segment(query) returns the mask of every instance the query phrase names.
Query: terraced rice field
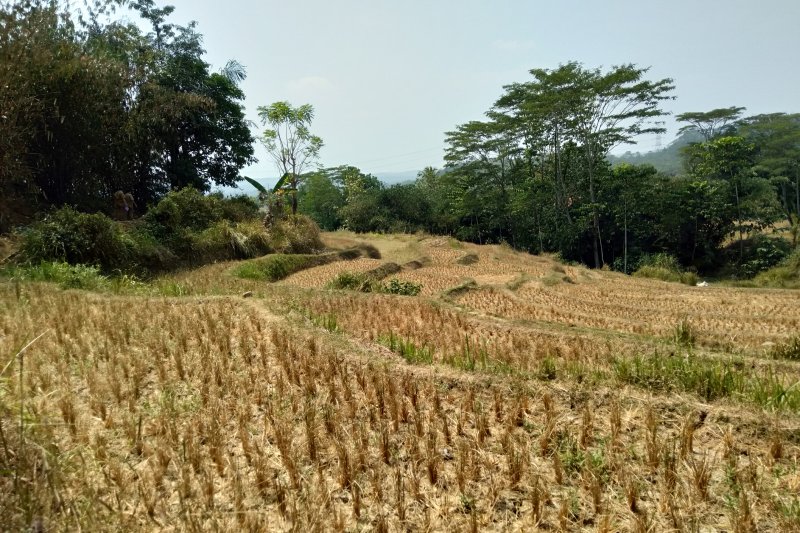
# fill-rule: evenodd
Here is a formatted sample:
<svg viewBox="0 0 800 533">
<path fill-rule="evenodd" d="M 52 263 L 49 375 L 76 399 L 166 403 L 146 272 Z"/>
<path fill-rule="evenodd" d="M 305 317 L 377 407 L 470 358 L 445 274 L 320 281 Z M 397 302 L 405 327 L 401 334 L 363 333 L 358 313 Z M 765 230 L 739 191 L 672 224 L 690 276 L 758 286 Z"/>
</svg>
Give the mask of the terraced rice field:
<svg viewBox="0 0 800 533">
<path fill-rule="evenodd" d="M 690 287 L 558 264 L 553 258 L 528 256 L 500 246 L 479 246 L 426 236 L 363 236 L 339 233 L 326 235 L 329 246 L 343 248 L 365 240 L 379 249 L 383 258 L 344 261 L 302 271 L 274 284 L 235 278 L 230 273 L 235 263 L 214 264 L 111 293 L 63 290 L 51 285 L 0 281 L 0 438 L 0 513 L 8 530 L 489 531 L 800 531 L 800 364 L 792 343 L 800 330 L 800 295 L 791 291 Z M 423 285 L 415 297 L 325 289 L 340 272 L 364 272 L 388 261 L 407 266 L 395 277 Z"/>
</svg>

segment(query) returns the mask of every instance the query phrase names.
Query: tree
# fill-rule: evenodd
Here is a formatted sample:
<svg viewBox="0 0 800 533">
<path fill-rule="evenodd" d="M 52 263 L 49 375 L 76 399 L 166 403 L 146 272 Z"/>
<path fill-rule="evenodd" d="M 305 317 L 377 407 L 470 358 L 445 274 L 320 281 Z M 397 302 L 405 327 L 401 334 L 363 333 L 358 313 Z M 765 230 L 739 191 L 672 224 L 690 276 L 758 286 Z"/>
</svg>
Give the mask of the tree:
<svg viewBox="0 0 800 533">
<path fill-rule="evenodd" d="M 238 85 L 246 76 L 245 68 L 233 60 L 218 73 L 209 72 L 209 65 L 202 58 L 201 36 L 196 32 L 194 23 L 182 28 L 164 23 L 164 17 L 171 12 L 171 5 L 161 9 L 152 8 L 152 0 L 138 2 L 143 17 L 151 22 L 154 31 L 149 35 L 152 45 L 154 74 L 140 88 L 138 98 L 131 114 L 131 128 L 138 142 L 135 159 L 139 176 L 145 176 L 146 184 L 140 187 L 140 194 L 146 197 L 158 196 L 167 190 L 192 186 L 202 191 L 209 191 L 211 183 L 231 187 L 240 179 L 239 170 L 254 160 L 253 140 L 241 102 L 245 97 Z"/>
<path fill-rule="evenodd" d="M 701 160 L 697 172 L 703 177 L 725 180 L 733 193 L 732 198 L 735 209 L 736 228 L 739 236 L 739 261 L 744 255 L 744 231 L 763 228 L 775 221 L 777 199 L 772 192 L 768 181 L 754 174 L 753 167 L 755 162 L 756 146 L 738 135 L 717 138 L 699 145 Z"/>
<path fill-rule="evenodd" d="M 281 101 L 267 106 L 258 106 L 258 112 L 263 124 L 270 126 L 263 134 L 262 141 L 273 159 L 282 177 L 276 187 L 292 193 L 292 213 L 297 214 L 297 190 L 304 171 L 318 160 L 320 150 L 324 144 L 321 138 L 310 133 L 309 127 L 314 115 L 314 108 L 308 103 L 295 108 L 289 102 Z"/>
<path fill-rule="evenodd" d="M 668 95 L 674 88 L 671 79 L 664 79 L 654 82 L 642 79 L 649 69 L 630 64 L 614 67 L 606 74 L 597 69 L 577 77 L 578 80 L 585 79 L 583 90 L 584 107 L 578 109 L 577 127 L 585 154 L 589 181 L 590 200 L 592 204 L 592 216 L 596 237 L 593 243 L 595 266 L 600 267 L 604 262 L 595 180 L 596 169 L 600 163 L 605 161 L 610 150 L 619 144 L 632 143 L 635 137 L 643 134 L 662 133 L 667 130 L 655 123 L 657 119 L 668 114 L 659 108 L 662 101 L 673 98 Z"/>
<path fill-rule="evenodd" d="M 800 217 L 800 114 L 773 113 L 744 118 L 739 124 L 739 134 L 755 145 L 757 153 L 756 172 L 765 175 L 776 187 L 781 204 L 787 219 L 795 231 L 795 241 Z"/>
<path fill-rule="evenodd" d="M 298 191 L 298 207 L 299 211 L 309 216 L 324 230 L 333 231 L 339 228 L 341 224 L 340 210 L 345 204 L 344 195 L 341 189 L 334 184 L 328 173 L 324 171 L 314 172 L 304 177 Z"/>
<path fill-rule="evenodd" d="M 687 131 L 695 131 L 700 133 L 704 137 L 705 141 L 709 141 L 717 135 L 725 133 L 726 127 L 735 122 L 746 108 L 733 106 L 726 108 L 719 108 L 706 112 L 686 112 L 676 116 L 676 121 L 688 123 L 679 129 L 679 133 L 683 133 Z"/>
<path fill-rule="evenodd" d="M 648 70 L 631 64 L 612 67 L 607 73 L 597 69 L 585 69 L 580 63 L 571 62 L 554 69 L 534 69 L 530 71 L 534 81 L 507 86 L 505 95 L 497 101 L 494 108 L 508 115 L 508 121 L 516 124 L 518 144 L 526 149 L 532 179 L 536 172 L 546 173 L 546 165 L 551 164 L 555 183 L 556 204 L 560 206 L 568 224 L 572 225 L 574 197 L 567 182 L 568 171 L 577 169 L 568 166 L 567 156 L 582 154 L 581 171 L 573 175 L 585 181 L 588 200 L 582 209 L 589 212 L 593 235 L 591 242 L 595 267 L 605 264 L 600 218 L 602 207 L 598 202 L 597 181 L 605 171 L 607 154 L 614 147 L 623 143 L 632 143 L 636 136 L 648 133 L 658 133 L 666 130 L 656 120 L 667 114 L 659 108 L 662 101 L 672 98 L 669 94 L 674 88 L 671 79 L 648 81 L 644 77 Z"/>
<path fill-rule="evenodd" d="M 223 73 L 211 73 L 193 23 L 183 28 L 165 22 L 173 7 L 156 8 L 153 0 L 86 0 L 82 9 L 68 3 L 42 0 L 0 4 L 0 79 L 13 82 L 0 84 L 0 197 L 25 195 L 30 203 L 35 199 L 47 205 L 72 204 L 87 211 L 111 207 L 109 199 L 115 190 L 131 191 L 142 204 L 156 199 L 170 188 L 191 185 L 207 191 L 211 184 L 232 185 L 239 179 L 238 170 L 254 160 L 251 135 L 240 103 L 244 96 L 238 87 L 245 70 L 226 67 Z M 145 35 L 134 22 L 106 21 L 115 6 L 128 4 L 153 25 L 153 31 Z"/>
<path fill-rule="evenodd" d="M 648 165 L 636 166 L 624 163 L 613 168 L 606 187 L 610 190 L 605 191 L 609 198 L 614 198 L 615 202 L 610 202 L 612 206 L 612 215 L 617 219 L 622 218 L 623 234 L 622 250 L 623 254 L 622 271 L 629 274 L 629 227 L 631 219 L 637 215 L 636 200 L 644 192 L 644 186 L 650 182 L 657 173 L 655 168 Z"/>
</svg>

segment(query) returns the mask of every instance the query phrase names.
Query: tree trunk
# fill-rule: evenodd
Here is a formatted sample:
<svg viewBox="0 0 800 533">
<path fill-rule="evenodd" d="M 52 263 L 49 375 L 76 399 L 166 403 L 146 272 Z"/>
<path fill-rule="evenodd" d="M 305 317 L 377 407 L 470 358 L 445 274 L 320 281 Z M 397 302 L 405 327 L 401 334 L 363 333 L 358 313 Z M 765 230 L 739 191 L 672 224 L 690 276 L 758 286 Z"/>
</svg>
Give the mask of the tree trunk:
<svg viewBox="0 0 800 533">
<path fill-rule="evenodd" d="M 556 125 L 554 135 L 554 150 L 556 161 L 555 161 L 557 181 L 560 188 L 560 198 L 558 201 L 559 205 L 563 208 L 567 221 L 571 226 L 572 220 L 569 211 L 569 207 L 567 204 L 567 198 L 566 189 L 563 178 L 561 166 L 561 160 L 560 145 L 558 133 L 558 127 Z"/>
<path fill-rule="evenodd" d="M 735 183 L 735 194 L 737 215 L 739 238 L 739 248 L 740 254 L 739 261 L 740 265 L 743 258 L 743 230 L 739 196 L 738 183 Z"/>
<path fill-rule="evenodd" d="M 593 222 L 595 233 L 595 237 L 593 240 L 593 249 L 595 268 L 600 268 L 604 262 L 599 221 L 599 216 L 596 205 L 596 198 L 594 186 L 593 163 L 593 158 L 591 148 L 588 151 L 588 166 L 589 178 L 590 200 L 592 202 Z"/>
<path fill-rule="evenodd" d="M 628 227 L 627 220 L 628 216 L 627 215 L 627 201 L 625 202 L 624 217 L 624 264 L 623 268 L 625 274 L 628 274 Z"/>
</svg>

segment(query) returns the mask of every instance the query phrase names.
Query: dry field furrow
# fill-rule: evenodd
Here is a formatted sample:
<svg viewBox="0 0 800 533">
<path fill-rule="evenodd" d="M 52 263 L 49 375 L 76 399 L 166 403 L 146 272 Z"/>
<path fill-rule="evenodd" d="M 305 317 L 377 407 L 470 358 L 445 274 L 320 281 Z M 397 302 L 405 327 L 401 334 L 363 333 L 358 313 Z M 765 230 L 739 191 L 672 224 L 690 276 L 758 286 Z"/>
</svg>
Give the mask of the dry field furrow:
<svg viewBox="0 0 800 533">
<path fill-rule="evenodd" d="M 126 295 L 65 290 L 46 284 L 0 282 L 0 515 L 7 530 L 465 531 L 800 531 L 800 362 L 772 359 L 760 341 L 782 342 L 798 329 L 797 292 L 685 287 L 560 265 L 549 258 L 516 253 L 505 247 L 461 244 L 445 238 L 332 234 L 325 241 L 344 248 L 365 240 L 381 250 L 382 259 L 336 263 L 300 272 L 279 283 L 240 280 L 229 274 L 234 263 L 220 263 L 159 278 Z M 399 263 L 427 257 L 426 265 L 396 277 L 424 283 L 423 296 L 411 297 L 321 289 L 339 271 L 365 271 L 390 260 Z M 696 336 L 697 348 L 675 336 L 678 323 L 685 318 Z M 441 294 L 469 278 L 479 287 L 443 298 Z M 470 265 L 456 263 L 468 253 L 478 258 Z M 23 355 L 19 349 L 42 333 Z"/>
<path fill-rule="evenodd" d="M 4 443 L 3 467 L 20 474 L 24 488 L 5 475 L 0 486 L 5 527 L 24 529 L 32 523 L 45 529 L 138 530 L 185 529 L 265 530 L 334 529 L 528 531 L 535 528 L 593 531 L 601 524 L 613 531 L 649 527 L 662 531 L 690 523 L 704 530 L 731 529 L 735 523 L 749 523 L 760 530 L 785 530 L 797 524 L 784 510 L 799 485 L 800 422 L 796 416 L 764 418 L 748 407 L 706 406 L 689 398 L 653 396 L 641 390 L 489 376 L 408 364 L 378 348 L 300 324 L 293 326 L 267 311 L 272 301 L 225 298 L 130 298 L 61 291 L 47 286 L 24 286 L 19 299 L 10 285 L 0 285 L 0 351 L 11 353 L 38 332 L 48 332 L 26 352 L 20 389 L 13 361 L 0 383 L 4 408 L 23 408 L 22 441 L 14 417 L 3 412 Z M 463 320 L 458 314 L 419 308 L 407 327 L 431 327 Z M 400 305 L 408 315 L 418 299 L 377 299 L 369 312 Z"/>
</svg>

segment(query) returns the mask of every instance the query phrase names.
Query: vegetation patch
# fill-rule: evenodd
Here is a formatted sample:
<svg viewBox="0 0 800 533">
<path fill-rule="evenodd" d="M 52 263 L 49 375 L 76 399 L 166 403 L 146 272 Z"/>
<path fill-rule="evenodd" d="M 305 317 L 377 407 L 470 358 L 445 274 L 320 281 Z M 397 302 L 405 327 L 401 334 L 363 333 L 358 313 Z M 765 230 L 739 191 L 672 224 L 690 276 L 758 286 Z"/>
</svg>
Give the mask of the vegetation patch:
<svg viewBox="0 0 800 533">
<path fill-rule="evenodd" d="M 408 362 L 414 364 L 433 364 L 434 349 L 427 346 L 419 346 L 412 341 L 390 332 L 390 333 L 379 337 L 378 341 L 385 346 L 402 357 Z"/>
<path fill-rule="evenodd" d="M 712 361 L 689 355 L 684 357 L 671 355 L 654 354 L 646 357 L 642 356 L 615 360 L 612 365 L 616 378 L 622 382 L 642 387 L 649 390 L 664 391 L 676 390 L 694 393 L 706 401 L 712 401 L 723 398 L 737 397 L 764 407 L 785 410 L 800 410 L 800 390 L 796 384 L 787 383 L 773 372 L 767 370 L 760 375 L 749 375 L 741 371 L 740 365 L 729 361 Z"/>
<path fill-rule="evenodd" d="M 800 288 L 800 248 L 798 248 L 778 265 L 758 274 L 754 279 L 755 285 L 761 287 L 796 289 Z"/>
<path fill-rule="evenodd" d="M 100 213 L 86 214 L 67 207 L 54 211 L 22 231 L 18 263 L 38 264 L 44 262 L 92 265 L 105 274 L 125 273 L 145 276 L 182 266 L 203 264 L 214 261 L 258 257 L 273 250 L 273 242 L 258 218 L 255 202 L 238 198 L 227 199 L 214 195 L 205 196 L 191 187 L 169 193 L 140 220 L 124 223 L 117 222 Z"/>
<path fill-rule="evenodd" d="M 458 285 L 445 290 L 442 295 L 446 299 L 455 299 L 465 294 L 470 291 L 478 288 L 479 286 L 475 280 L 470 278 L 471 279 L 467 279 Z"/>
<path fill-rule="evenodd" d="M 479 262 L 479 256 L 474 253 L 467 253 L 456 260 L 457 264 L 468 266 Z"/>
<path fill-rule="evenodd" d="M 770 353 L 773 358 L 791 360 L 796 361 L 800 361 L 800 335 L 796 335 L 786 341 L 778 344 L 771 349 Z"/>
<path fill-rule="evenodd" d="M 422 284 L 392 278 L 388 282 L 384 283 L 369 273 L 354 273 L 345 271 L 339 274 L 332 280 L 328 284 L 328 288 L 340 290 L 350 290 L 368 293 L 380 293 L 410 296 L 416 296 L 421 292 Z"/>
<path fill-rule="evenodd" d="M 233 275 L 245 279 L 273 282 L 281 280 L 299 271 L 330 263 L 339 259 L 337 254 L 316 255 L 298 254 L 273 254 L 262 259 L 250 261 L 239 265 L 232 270 Z"/>
<path fill-rule="evenodd" d="M 660 253 L 658 254 L 644 256 L 639 263 L 639 268 L 632 274 L 636 277 L 650 278 L 670 282 L 676 282 L 694 286 L 700 280 L 695 272 L 684 272 L 677 259 L 669 254 Z"/>
</svg>

